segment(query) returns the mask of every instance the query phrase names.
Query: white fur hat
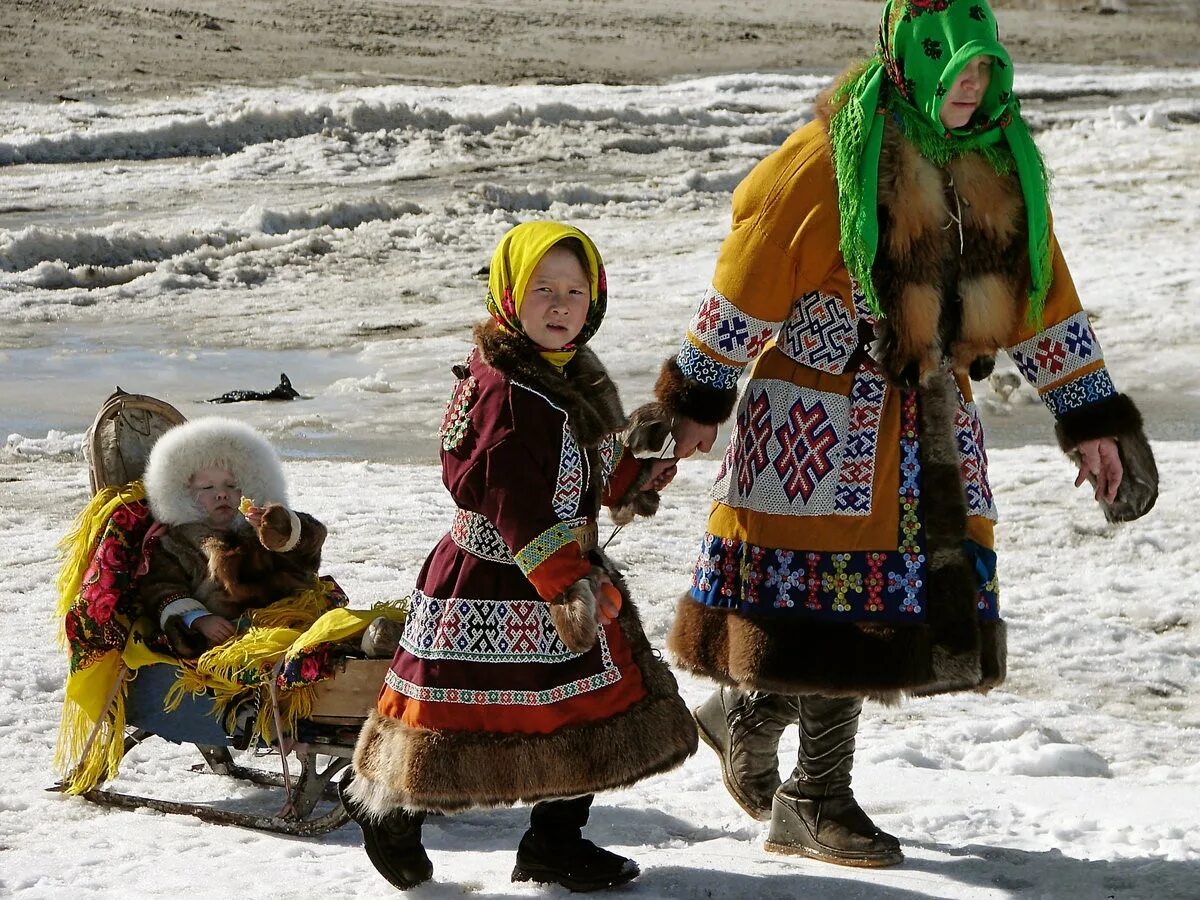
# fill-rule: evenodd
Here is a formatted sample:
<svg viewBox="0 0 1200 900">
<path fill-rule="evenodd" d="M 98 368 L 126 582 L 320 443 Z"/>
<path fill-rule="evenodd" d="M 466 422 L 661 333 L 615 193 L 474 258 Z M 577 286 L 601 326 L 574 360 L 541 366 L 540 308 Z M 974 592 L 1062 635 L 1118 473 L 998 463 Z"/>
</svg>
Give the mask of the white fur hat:
<svg viewBox="0 0 1200 900">
<path fill-rule="evenodd" d="M 189 486 L 190 477 L 201 468 L 218 467 L 228 470 L 235 478 L 243 494 L 259 505 L 271 502 L 287 505 L 287 490 L 281 462 L 275 451 L 262 435 L 246 424 L 223 417 L 206 417 L 169 428 L 155 444 L 150 454 L 144 474 L 144 486 L 153 516 L 157 521 L 170 526 L 202 521 L 206 516 L 193 498 Z"/>
</svg>

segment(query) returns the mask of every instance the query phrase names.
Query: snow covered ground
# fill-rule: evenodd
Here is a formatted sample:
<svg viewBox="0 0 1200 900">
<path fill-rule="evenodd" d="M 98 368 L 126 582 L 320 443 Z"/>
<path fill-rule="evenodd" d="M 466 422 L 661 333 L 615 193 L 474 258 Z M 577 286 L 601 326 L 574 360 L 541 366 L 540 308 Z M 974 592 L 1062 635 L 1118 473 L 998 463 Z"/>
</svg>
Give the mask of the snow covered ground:
<svg viewBox="0 0 1200 900">
<path fill-rule="evenodd" d="M 65 667 L 53 643 L 55 545 L 88 493 L 80 436 L 112 386 L 164 396 L 191 417 L 220 411 L 262 427 L 285 451 L 297 504 L 330 524 L 327 566 L 358 606 L 404 594 L 450 517 L 432 450 L 451 375 L 481 310 L 478 271 L 507 226 L 544 215 L 576 222 L 597 240 L 610 269 L 611 313 L 595 344 L 633 406 L 646 396 L 660 360 L 677 346 L 727 226 L 730 188 L 807 116 L 818 77 L 739 74 L 654 86 L 388 87 L 331 92 L 237 89 L 124 105 L 0 105 L 0 525 L 0 568 L 0 751 L 8 787 L 0 798 L 0 895 L 57 896 L 384 896 L 389 890 L 366 861 L 354 825 L 313 841 L 208 826 L 183 817 L 112 812 L 46 792 Z M 1142 406 L 1159 458 L 1163 495 L 1147 519 L 1119 528 L 1108 526 L 1053 445 L 1048 415 L 1026 387 L 1007 400 L 981 387 L 1001 520 L 1002 604 L 1010 629 L 1010 678 L 1000 691 L 867 708 L 854 785 L 867 811 L 906 844 L 905 866 L 872 873 L 765 855 L 763 825 L 747 819 L 725 793 L 707 748 L 676 772 L 597 799 L 590 835 L 640 861 L 644 875 L 621 893 L 644 897 L 1186 897 L 1200 894 L 1200 648 L 1195 518 L 1187 503 L 1200 476 L 1200 377 L 1195 362 L 1200 322 L 1200 72 L 1033 68 L 1017 83 L 1052 170 L 1057 231 L 1118 383 Z M 652 640 L 662 646 L 674 598 L 687 583 L 716 462 L 685 463 L 656 521 L 625 529 L 611 546 L 628 570 Z M 507 881 L 525 810 L 492 810 L 434 821 L 426 830 L 436 878 L 417 897 L 560 895 Z M 133 752 L 117 785 L 134 793 L 252 805 L 275 802 L 275 794 L 188 771 L 196 752 L 153 742 Z M 202 401 L 234 388 L 272 388 L 282 370 L 310 400 L 212 407 Z M 700 702 L 707 685 L 682 678 L 688 702 Z M 797 749 L 793 732 L 780 752 L 783 766 Z"/>
</svg>

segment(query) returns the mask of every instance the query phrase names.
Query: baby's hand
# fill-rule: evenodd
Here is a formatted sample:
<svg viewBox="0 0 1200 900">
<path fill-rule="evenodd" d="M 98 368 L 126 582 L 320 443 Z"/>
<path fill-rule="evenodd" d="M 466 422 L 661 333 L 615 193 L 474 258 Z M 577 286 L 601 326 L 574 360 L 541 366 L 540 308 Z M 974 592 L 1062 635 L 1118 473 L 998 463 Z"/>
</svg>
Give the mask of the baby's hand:
<svg viewBox="0 0 1200 900">
<path fill-rule="evenodd" d="M 265 508 L 254 505 L 254 503 L 249 497 L 242 497 L 239 506 L 239 510 L 249 523 L 257 529 L 261 523 Z"/>
<path fill-rule="evenodd" d="M 648 460 L 650 478 L 642 490 L 660 491 L 670 484 L 677 473 L 677 458 L 665 458 Z"/>
<path fill-rule="evenodd" d="M 236 630 L 230 621 L 220 616 L 209 614 L 198 618 L 192 623 L 192 627 L 201 633 L 209 642 L 213 646 L 224 642 L 235 635 Z"/>
</svg>

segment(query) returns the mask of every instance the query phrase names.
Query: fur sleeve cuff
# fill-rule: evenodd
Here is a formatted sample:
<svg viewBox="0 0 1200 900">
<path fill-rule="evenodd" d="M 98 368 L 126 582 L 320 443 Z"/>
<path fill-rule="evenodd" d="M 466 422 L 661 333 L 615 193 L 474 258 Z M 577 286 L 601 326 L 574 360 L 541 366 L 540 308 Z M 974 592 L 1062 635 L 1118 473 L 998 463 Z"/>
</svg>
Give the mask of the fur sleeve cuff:
<svg viewBox="0 0 1200 900">
<path fill-rule="evenodd" d="M 655 396 L 672 415 L 682 415 L 704 425 L 719 425 L 729 417 L 737 400 L 737 388 L 721 389 L 704 385 L 687 377 L 680 368 L 675 357 L 670 357 L 664 363 L 655 387 Z"/>
<path fill-rule="evenodd" d="M 1056 434 L 1060 447 L 1068 453 L 1084 441 L 1107 437 L 1118 438 L 1124 435 L 1138 434 L 1144 439 L 1142 432 L 1143 424 L 1141 415 L 1134 403 L 1127 395 L 1118 393 L 1095 403 L 1066 413 L 1056 423 Z"/>
<path fill-rule="evenodd" d="M 1060 446 L 1073 462 L 1079 463 L 1078 445 L 1083 441 L 1109 437 L 1116 441 L 1122 468 L 1122 478 L 1115 497 L 1111 503 L 1101 499 L 1100 503 L 1107 520 L 1112 523 L 1132 521 L 1142 517 L 1152 509 L 1157 499 L 1159 477 L 1153 453 L 1143 429 L 1142 417 L 1131 399 L 1121 393 L 1065 415 L 1056 423 L 1056 433 Z"/>
<path fill-rule="evenodd" d="M 556 631 L 568 649 L 575 653 L 585 653 L 596 643 L 598 626 L 596 593 L 591 575 L 577 581 L 550 605 L 551 617 Z"/>
</svg>

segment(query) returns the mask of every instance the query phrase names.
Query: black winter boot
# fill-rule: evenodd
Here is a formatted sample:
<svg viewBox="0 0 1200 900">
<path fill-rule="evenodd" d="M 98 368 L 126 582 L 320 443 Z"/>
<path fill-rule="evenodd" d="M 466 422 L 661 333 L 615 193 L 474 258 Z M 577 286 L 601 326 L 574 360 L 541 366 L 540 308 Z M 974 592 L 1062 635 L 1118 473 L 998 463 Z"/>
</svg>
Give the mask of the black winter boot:
<svg viewBox="0 0 1200 900">
<path fill-rule="evenodd" d="M 421 843 L 421 830 L 425 816 L 424 812 L 413 813 L 398 806 L 382 818 L 371 817 L 347 792 L 353 774 L 348 772 L 338 784 L 339 796 L 346 810 L 362 830 L 365 850 L 371 862 L 379 873 L 396 888 L 406 890 L 429 880 L 433 873 L 433 866 Z"/>
<path fill-rule="evenodd" d="M 880 830 L 857 804 L 850 786 L 856 735 L 862 703 L 858 698 L 830 698 L 808 694 L 800 698 L 800 751 L 796 770 L 774 795 L 770 829 L 765 848 L 773 852 L 803 855 L 828 862 L 851 866 L 880 867 L 898 864 L 904 859 L 897 838 Z"/>
<path fill-rule="evenodd" d="M 521 839 L 511 879 L 515 882 L 528 881 L 559 884 L 574 892 L 588 892 L 617 886 L 629 882 L 641 872 L 634 861 L 598 847 L 581 836 L 581 827 L 586 824 L 593 796 L 588 795 L 568 800 L 544 801 L 536 804 L 531 813 L 530 827 Z"/>
<path fill-rule="evenodd" d="M 722 687 L 693 712 L 700 736 L 719 756 L 724 785 L 732 797 L 753 818 L 764 821 L 771 819 L 772 797 L 780 785 L 778 754 L 778 746 L 783 730 L 798 720 L 798 699 L 794 696 L 755 691 L 749 692 L 730 687 Z"/>
</svg>

